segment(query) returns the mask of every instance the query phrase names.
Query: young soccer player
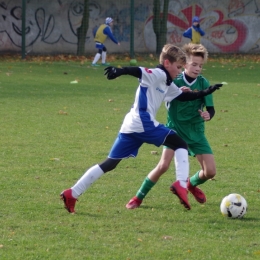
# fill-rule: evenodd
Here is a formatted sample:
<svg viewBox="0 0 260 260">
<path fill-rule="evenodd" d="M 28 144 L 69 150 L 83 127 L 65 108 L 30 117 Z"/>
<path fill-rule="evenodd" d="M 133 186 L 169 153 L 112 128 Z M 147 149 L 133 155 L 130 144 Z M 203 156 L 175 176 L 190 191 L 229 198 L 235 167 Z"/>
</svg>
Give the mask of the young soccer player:
<svg viewBox="0 0 260 260">
<path fill-rule="evenodd" d="M 99 178 L 105 173 L 114 169 L 123 158 L 136 157 L 139 149 L 143 143 L 155 144 L 156 146 L 165 145 L 175 151 L 175 164 L 177 180 L 172 185 L 172 191 L 178 197 L 185 208 L 190 209 L 186 188 L 187 188 L 187 180 L 189 173 L 189 169 L 188 152 L 186 143 L 172 130 L 159 123 L 156 119 L 156 114 L 163 101 L 169 102 L 176 98 L 181 101 L 195 100 L 204 96 L 212 93 L 222 85 L 215 85 L 201 91 L 195 92 L 190 91 L 184 92 L 173 83 L 173 79 L 180 73 L 183 66 L 186 62 L 186 55 L 181 49 L 171 44 L 167 44 L 163 48 L 159 59 L 160 63 L 157 68 L 131 67 L 118 68 L 114 67 L 107 67 L 104 72 L 108 79 L 114 79 L 122 75 L 131 75 L 139 79 L 139 85 L 136 92 L 134 103 L 129 113 L 126 115 L 117 137 L 113 145 L 107 158 L 101 163 L 95 165 L 88 169 L 73 187 L 65 190 L 60 194 L 61 198 L 64 202 L 65 208 L 71 213 L 75 213 L 75 204 L 79 196 L 84 192 Z"/>
<path fill-rule="evenodd" d="M 201 167 L 201 169 L 193 176 L 189 179 L 187 187 L 188 189 L 199 203 L 206 203 L 206 195 L 197 186 L 204 183 L 209 179 L 215 177 L 216 171 L 214 157 L 210 146 L 204 133 L 204 122 L 211 120 L 215 113 L 212 95 L 208 95 L 200 99 L 188 102 L 180 102 L 176 99 L 167 104 L 168 109 L 167 126 L 177 132 L 178 135 L 188 144 L 189 154 L 196 157 Z M 175 84 L 180 87 L 184 85 L 189 86 L 191 90 L 198 91 L 209 88 L 209 82 L 200 74 L 202 70 L 203 64 L 207 61 L 208 53 L 204 45 L 191 43 L 184 45 L 183 49 L 186 53 L 187 57 L 187 62 L 184 67 L 185 69 L 174 81 Z M 130 209 L 134 209 L 140 206 L 143 200 L 152 187 L 156 184 L 161 175 L 167 171 L 174 155 L 174 151 L 168 147 L 164 147 L 161 158 L 157 166 L 149 173 L 136 195 L 126 204 L 126 208 Z M 206 107 L 206 111 L 203 111 L 203 107 Z"/>
<path fill-rule="evenodd" d="M 195 16 L 192 20 L 192 26 L 187 29 L 183 34 L 183 36 L 190 39 L 191 41 L 191 43 L 200 44 L 201 40 L 201 37 L 205 35 L 205 33 L 200 27 L 200 21 L 199 17 Z"/>
<path fill-rule="evenodd" d="M 105 21 L 105 24 L 100 25 L 94 33 L 96 48 L 98 49 L 98 52 L 96 54 L 92 63 L 92 66 L 99 66 L 97 63 L 101 56 L 102 61 L 102 65 L 107 66 L 110 64 L 106 62 L 107 50 L 104 44 L 104 43 L 107 38 L 107 36 L 115 43 L 118 45 L 120 45 L 120 44 L 116 39 L 113 34 L 111 28 L 113 25 L 113 20 L 111 17 L 107 17 Z"/>
</svg>

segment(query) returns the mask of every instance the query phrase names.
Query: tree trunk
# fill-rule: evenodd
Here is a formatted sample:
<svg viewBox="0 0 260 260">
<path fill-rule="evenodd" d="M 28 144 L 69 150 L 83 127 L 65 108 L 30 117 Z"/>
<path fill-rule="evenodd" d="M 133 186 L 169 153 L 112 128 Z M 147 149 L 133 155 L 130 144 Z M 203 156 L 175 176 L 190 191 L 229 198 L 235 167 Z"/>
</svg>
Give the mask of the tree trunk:
<svg viewBox="0 0 260 260">
<path fill-rule="evenodd" d="M 77 27 L 77 36 L 78 40 L 77 49 L 77 55 L 80 56 L 85 54 L 85 45 L 86 35 L 88 30 L 89 24 L 89 0 L 84 0 L 84 11 L 82 19 L 81 25 L 78 29 Z"/>
<path fill-rule="evenodd" d="M 169 0 L 164 0 L 163 9 L 163 11 L 161 15 L 160 6 L 160 0 L 154 0 L 153 7 L 154 18 L 153 21 L 153 27 L 156 37 L 156 54 L 160 54 L 163 47 L 166 44 L 167 40 L 167 22 L 168 14 Z"/>
</svg>

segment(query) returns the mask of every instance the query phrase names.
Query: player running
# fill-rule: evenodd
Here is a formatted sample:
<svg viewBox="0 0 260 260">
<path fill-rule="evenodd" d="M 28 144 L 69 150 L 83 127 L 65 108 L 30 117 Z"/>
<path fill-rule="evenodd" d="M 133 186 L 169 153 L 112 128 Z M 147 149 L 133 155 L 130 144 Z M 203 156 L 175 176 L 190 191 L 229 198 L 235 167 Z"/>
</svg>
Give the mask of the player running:
<svg viewBox="0 0 260 260">
<path fill-rule="evenodd" d="M 159 59 L 160 63 L 156 68 L 132 67 L 117 68 L 115 67 L 107 67 L 104 72 L 108 79 L 114 79 L 122 75 L 131 75 L 139 79 L 139 85 L 136 92 L 134 103 L 128 114 L 126 115 L 117 137 L 113 145 L 107 158 L 101 163 L 95 165 L 88 169 L 73 187 L 65 190 L 60 194 L 61 198 L 64 202 L 65 208 L 71 213 L 75 213 L 75 205 L 78 197 L 84 192 L 98 179 L 105 173 L 115 169 L 122 159 L 132 157 L 136 157 L 139 149 L 143 143 L 153 144 L 157 146 L 165 145 L 175 151 L 175 164 L 177 181 L 172 184 L 172 190 L 178 197 L 185 208 L 190 209 L 187 194 L 187 179 L 189 175 L 189 166 L 187 145 L 174 131 L 159 123 L 156 119 L 157 112 L 163 102 L 170 102 L 174 99 L 181 101 L 189 101 L 202 98 L 203 96 L 211 94 L 222 86 L 221 84 L 211 86 L 205 90 L 193 92 L 193 91 L 184 92 L 173 83 L 173 79 L 181 72 L 183 66 L 186 62 L 186 55 L 181 49 L 171 44 L 167 44 L 163 48 Z"/>
<path fill-rule="evenodd" d="M 189 154 L 196 157 L 201 167 L 201 169 L 193 176 L 188 181 L 188 189 L 199 203 L 206 203 L 206 196 L 197 186 L 214 177 L 216 173 L 216 168 L 213 153 L 211 148 L 204 133 L 204 122 L 212 119 L 215 113 L 212 94 L 199 99 L 188 102 L 180 102 L 176 99 L 167 104 L 168 109 L 167 126 L 177 132 L 178 135 L 188 144 Z M 183 48 L 187 55 L 187 62 L 185 66 L 185 70 L 173 81 L 179 87 L 186 85 L 193 91 L 200 91 L 209 87 L 209 82 L 204 77 L 200 75 L 203 65 L 207 61 L 208 53 L 206 49 L 202 44 L 185 44 Z M 126 204 L 126 208 L 130 209 L 134 209 L 140 206 L 146 195 L 159 179 L 161 175 L 167 171 L 174 156 L 174 151 L 165 145 L 161 158 L 158 164 L 148 175 L 143 182 L 140 188 L 134 197 Z M 204 107 L 206 107 L 206 111 L 202 111 Z"/>
</svg>

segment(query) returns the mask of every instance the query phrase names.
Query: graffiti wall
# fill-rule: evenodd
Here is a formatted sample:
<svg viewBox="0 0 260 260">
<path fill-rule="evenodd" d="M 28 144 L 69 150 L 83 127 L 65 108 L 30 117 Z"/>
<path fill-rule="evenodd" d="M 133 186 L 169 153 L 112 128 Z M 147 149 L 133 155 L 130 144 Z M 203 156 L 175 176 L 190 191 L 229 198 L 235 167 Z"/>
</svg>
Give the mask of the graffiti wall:
<svg viewBox="0 0 260 260">
<path fill-rule="evenodd" d="M 196 1 L 188 0 L 170 0 L 168 12 L 167 33 L 167 41 L 180 46 L 190 41 L 182 36 L 183 32 L 191 25 L 193 16 L 199 16 L 201 20 L 201 28 L 206 32 L 201 41 L 211 53 L 229 52 L 250 53 L 258 53 L 260 49 L 260 0 L 200 0 Z M 26 24 L 25 28 L 26 52 L 36 54 L 52 54 L 65 53 L 76 54 L 77 46 L 77 29 L 81 24 L 84 7 L 84 0 L 26 0 Z M 130 0 L 125 0 L 90 0 L 89 9 L 90 13 L 89 28 L 86 36 L 85 53 L 95 53 L 95 47 L 93 36 L 93 29 L 104 22 L 106 17 L 112 17 L 114 20 L 113 33 L 122 45 L 118 46 L 108 39 L 105 44 L 110 53 L 120 53 L 129 52 L 130 46 Z M 22 40 L 22 0 L 1 0 L 0 5 L 0 52 L 21 52 Z M 153 0 L 140 1 L 135 0 L 134 13 L 134 46 L 135 52 L 154 52 L 156 47 L 156 39 L 153 30 Z"/>
</svg>

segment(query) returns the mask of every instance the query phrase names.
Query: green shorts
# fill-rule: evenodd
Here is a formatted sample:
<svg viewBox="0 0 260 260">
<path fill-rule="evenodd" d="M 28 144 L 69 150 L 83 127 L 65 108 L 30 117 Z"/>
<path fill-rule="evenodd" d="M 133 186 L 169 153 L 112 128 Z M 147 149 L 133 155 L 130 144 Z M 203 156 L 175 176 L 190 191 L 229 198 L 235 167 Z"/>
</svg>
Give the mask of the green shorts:
<svg viewBox="0 0 260 260">
<path fill-rule="evenodd" d="M 180 126 L 176 126 L 172 129 L 188 144 L 188 148 L 189 154 L 190 156 L 194 156 L 200 154 L 213 154 L 212 150 L 205 135 L 204 130 L 204 121 L 203 123 L 199 123 L 190 125 L 186 125 L 181 127 Z M 170 149 L 164 145 L 164 149 L 166 148 Z"/>
</svg>

